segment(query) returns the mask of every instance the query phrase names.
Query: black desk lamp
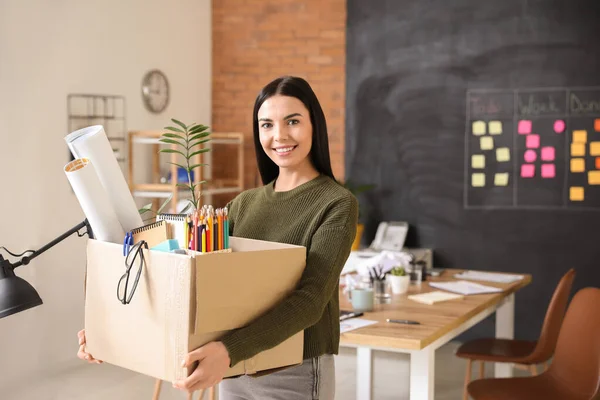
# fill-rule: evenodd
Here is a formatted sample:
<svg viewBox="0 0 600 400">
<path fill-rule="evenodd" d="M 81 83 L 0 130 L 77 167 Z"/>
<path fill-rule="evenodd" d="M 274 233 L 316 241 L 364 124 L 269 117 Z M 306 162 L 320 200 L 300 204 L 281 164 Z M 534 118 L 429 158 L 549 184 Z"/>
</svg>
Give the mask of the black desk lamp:
<svg viewBox="0 0 600 400">
<path fill-rule="evenodd" d="M 14 269 L 22 265 L 27 265 L 31 260 L 65 239 L 72 234 L 76 232 L 80 238 L 86 234 L 92 239 L 92 230 L 86 218 L 84 221 L 42 247 L 36 251 L 29 250 L 19 255 L 14 254 L 4 248 L 11 255 L 17 257 L 30 252 L 30 254 L 21 258 L 21 260 L 15 263 L 11 263 L 0 254 L 0 318 L 14 314 L 42 304 L 42 300 L 36 290 L 25 280 L 15 275 Z M 86 228 L 85 232 L 79 233 L 82 228 Z"/>
</svg>

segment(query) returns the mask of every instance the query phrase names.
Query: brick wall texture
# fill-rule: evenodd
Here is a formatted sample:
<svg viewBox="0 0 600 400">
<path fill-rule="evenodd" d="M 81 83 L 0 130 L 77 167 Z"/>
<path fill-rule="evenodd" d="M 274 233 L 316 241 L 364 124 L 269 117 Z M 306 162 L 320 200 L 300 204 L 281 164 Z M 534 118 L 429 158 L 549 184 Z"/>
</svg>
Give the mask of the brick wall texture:
<svg viewBox="0 0 600 400">
<path fill-rule="evenodd" d="M 255 99 L 261 88 L 271 80 L 282 75 L 294 75 L 302 77 L 310 83 L 320 101 L 327 119 L 332 167 L 336 178 L 343 180 L 344 168 L 345 38 L 346 0 L 213 0 L 212 19 L 213 49 L 212 132 L 243 132 L 245 136 L 245 188 L 255 187 L 260 183 L 254 154 L 252 132 L 252 112 Z M 235 175 L 235 168 L 228 168 L 222 157 L 228 150 L 214 154 L 213 167 L 215 177 Z M 235 196 L 231 194 L 214 203 L 219 203 Z"/>
</svg>

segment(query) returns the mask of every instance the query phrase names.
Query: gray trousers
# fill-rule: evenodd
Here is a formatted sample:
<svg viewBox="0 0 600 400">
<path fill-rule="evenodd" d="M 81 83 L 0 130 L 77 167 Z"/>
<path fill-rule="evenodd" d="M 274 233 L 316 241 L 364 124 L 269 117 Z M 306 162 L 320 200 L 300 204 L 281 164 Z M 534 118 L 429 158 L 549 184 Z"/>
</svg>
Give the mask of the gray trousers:
<svg viewBox="0 0 600 400">
<path fill-rule="evenodd" d="M 223 380 L 219 386 L 219 400 L 334 400 L 335 388 L 335 367 L 333 355 L 324 355 L 316 358 L 304 360 L 302 364 L 284 370 L 260 377 L 242 376 L 235 378 Z"/>
</svg>

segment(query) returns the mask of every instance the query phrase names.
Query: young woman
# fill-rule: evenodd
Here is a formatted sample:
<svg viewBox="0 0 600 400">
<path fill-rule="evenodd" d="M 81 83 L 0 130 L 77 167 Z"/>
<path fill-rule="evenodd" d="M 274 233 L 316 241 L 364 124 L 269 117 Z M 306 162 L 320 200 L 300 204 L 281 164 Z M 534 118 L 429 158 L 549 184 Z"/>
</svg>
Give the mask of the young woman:
<svg viewBox="0 0 600 400">
<path fill-rule="evenodd" d="M 333 355 L 338 353 L 340 335 L 338 285 L 340 273 L 350 252 L 356 232 L 358 205 L 356 198 L 335 180 L 331 168 L 325 117 L 316 95 L 306 81 L 297 77 L 282 77 L 271 82 L 263 88 L 256 100 L 253 113 L 254 140 L 258 166 L 264 186 L 243 192 L 228 204 L 231 236 L 306 246 L 307 252 L 306 267 L 296 290 L 280 303 L 247 326 L 233 331 L 218 341 L 209 343 L 187 355 L 184 364 L 189 365 L 200 362 L 189 378 L 173 383 L 176 388 L 189 391 L 210 387 L 220 382 L 220 400 L 267 400 L 271 399 L 300 400 L 314 399 L 334 400 L 335 374 Z M 303 364 L 257 378 L 246 376 L 222 380 L 228 368 L 278 344 L 304 329 L 304 359 Z M 95 362 L 81 347 L 79 357 Z"/>
</svg>

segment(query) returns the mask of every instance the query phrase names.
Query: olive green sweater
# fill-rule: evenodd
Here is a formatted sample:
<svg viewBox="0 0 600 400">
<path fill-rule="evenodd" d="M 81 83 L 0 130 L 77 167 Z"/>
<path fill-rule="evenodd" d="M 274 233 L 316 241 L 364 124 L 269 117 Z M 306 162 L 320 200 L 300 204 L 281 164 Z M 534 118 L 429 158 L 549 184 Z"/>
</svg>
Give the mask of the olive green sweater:
<svg viewBox="0 0 600 400">
<path fill-rule="evenodd" d="M 306 266 L 298 286 L 289 296 L 269 311 L 246 326 L 228 333 L 222 340 L 229 353 L 232 366 L 280 343 L 304 329 L 304 360 L 324 354 L 338 354 L 340 329 L 339 316 L 339 276 L 350 252 L 356 232 L 358 213 L 358 203 L 355 197 L 341 185 L 325 175 L 320 176 L 289 191 L 281 192 L 274 191 L 274 182 L 261 187 L 245 191 L 232 200 L 228 205 L 231 236 L 305 246 L 307 250 Z"/>
</svg>

